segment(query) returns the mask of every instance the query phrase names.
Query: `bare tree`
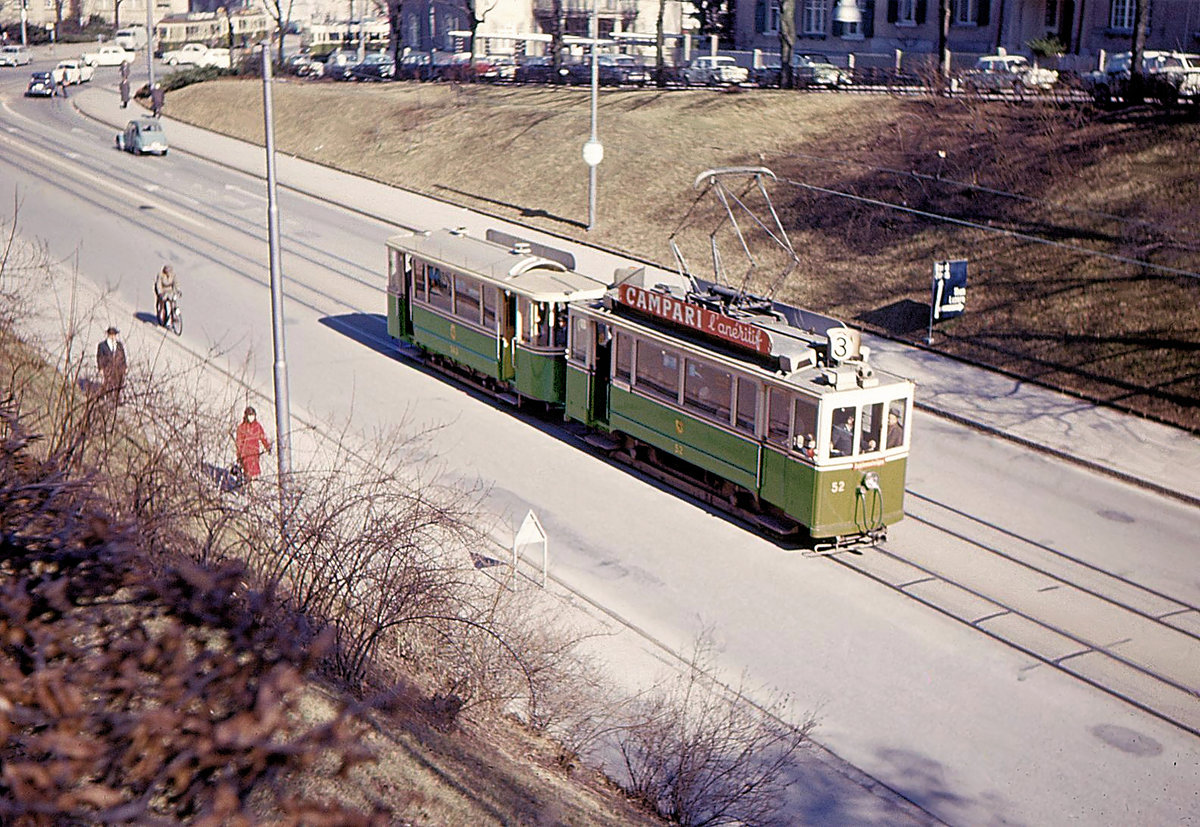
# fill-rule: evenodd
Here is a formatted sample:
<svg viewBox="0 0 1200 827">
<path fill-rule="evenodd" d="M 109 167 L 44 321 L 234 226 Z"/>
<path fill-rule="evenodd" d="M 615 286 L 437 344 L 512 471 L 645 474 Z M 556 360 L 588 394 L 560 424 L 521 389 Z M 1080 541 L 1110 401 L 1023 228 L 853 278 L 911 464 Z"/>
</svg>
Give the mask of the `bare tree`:
<svg viewBox="0 0 1200 827">
<path fill-rule="evenodd" d="M 779 15 L 780 65 L 780 84 L 782 88 L 790 89 L 795 87 L 793 59 L 796 36 L 796 0 L 780 0 Z"/>
</svg>

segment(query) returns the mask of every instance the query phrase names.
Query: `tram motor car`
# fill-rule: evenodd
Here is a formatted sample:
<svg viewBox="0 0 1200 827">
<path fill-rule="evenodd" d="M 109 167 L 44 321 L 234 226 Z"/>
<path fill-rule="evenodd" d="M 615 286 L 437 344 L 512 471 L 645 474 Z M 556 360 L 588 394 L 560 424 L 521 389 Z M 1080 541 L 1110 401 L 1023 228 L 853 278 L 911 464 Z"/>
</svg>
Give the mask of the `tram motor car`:
<svg viewBox="0 0 1200 827">
<path fill-rule="evenodd" d="M 485 239 L 446 229 L 424 234 L 394 236 L 388 240 L 387 322 L 389 335 L 415 347 L 428 364 L 449 370 L 511 403 L 534 401 L 585 427 L 587 443 L 706 502 L 750 520 L 775 536 L 809 535 L 818 551 L 878 542 L 902 515 L 914 389 L 912 381 L 874 368 L 859 333 L 830 317 L 678 273 L 639 266 L 622 267 L 604 279 L 576 272 L 571 255 L 490 231 Z"/>
</svg>

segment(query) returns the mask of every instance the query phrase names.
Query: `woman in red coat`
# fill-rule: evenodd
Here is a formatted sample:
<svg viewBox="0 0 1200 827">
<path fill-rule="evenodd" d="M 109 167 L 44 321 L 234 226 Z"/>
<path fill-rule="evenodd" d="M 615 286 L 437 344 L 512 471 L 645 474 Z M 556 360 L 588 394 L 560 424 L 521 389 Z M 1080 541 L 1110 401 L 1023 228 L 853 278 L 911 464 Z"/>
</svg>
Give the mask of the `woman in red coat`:
<svg viewBox="0 0 1200 827">
<path fill-rule="evenodd" d="M 247 407 L 244 412 L 243 422 L 239 425 L 236 431 L 236 445 L 238 461 L 244 472 L 246 481 L 249 482 L 261 474 L 259 458 L 263 451 L 270 452 L 271 447 L 262 427 L 256 420 L 256 413 L 254 407 Z"/>
</svg>

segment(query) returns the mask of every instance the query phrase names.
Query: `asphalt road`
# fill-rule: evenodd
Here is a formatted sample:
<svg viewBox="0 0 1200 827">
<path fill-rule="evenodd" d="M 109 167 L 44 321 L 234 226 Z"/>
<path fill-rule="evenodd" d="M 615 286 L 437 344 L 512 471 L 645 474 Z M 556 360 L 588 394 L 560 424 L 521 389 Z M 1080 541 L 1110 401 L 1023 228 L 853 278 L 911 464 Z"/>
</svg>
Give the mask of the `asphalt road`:
<svg viewBox="0 0 1200 827">
<path fill-rule="evenodd" d="M 817 741 L 945 823 L 1186 823 L 1200 819 L 1200 739 L 829 560 L 789 553 L 740 525 L 586 452 L 562 429 L 512 413 L 398 357 L 386 338 L 382 316 L 385 222 L 283 190 L 281 196 L 292 407 L 310 420 L 349 420 L 364 434 L 402 418 L 444 426 L 432 451 L 450 476 L 490 487 L 488 505 L 502 525 L 516 526 L 528 508 L 536 511 L 550 534 L 554 575 L 676 650 L 685 651 L 701 628 L 713 629 L 721 667 L 730 677 L 746 673 L 749 684 L 789 692 L 798 711 L 818 711 Z M 179 344 L 214 360 L 269 393 L 271 358 L 264 199 L 260 181 L 177 152 L 165 158 L 136 158 L 113 149 L 113 130 L 80 117 L 65 100 L 22 100 L 26 71 L 1 70 L 0 219 L 11 221 L 15 202 L 22 236 L 43 240 L 57 260 L 109 294 L 93 316 L 96 334 L 111 321 L 123 327 L 135 365 L 162 337 L 150 323 L 152 274 L 167 260 L 182 274 L 187 327 Z M 1168 592 L 1191 605 L 1200 604 L 1195 558 L 1200 516 L 1195 509 L 944 420 L 922 415 L 915 425 L 910 490 Z M 867 802 L 842 787 L 813 785 L 808 793 L 798 790 L 785 820 L 827 823 L 892 823 L 912 813 Z M 953 542 L 905 522 L 893 530 L 888 546 L 896 549 Z M 454 224 L 442 207 L 399 219 Z M 346 178 L 345 203 L 359 205 L 359 184 Z M 115 83 L 115 70 L 100 70 L 95 83 Z"/>
</svg>

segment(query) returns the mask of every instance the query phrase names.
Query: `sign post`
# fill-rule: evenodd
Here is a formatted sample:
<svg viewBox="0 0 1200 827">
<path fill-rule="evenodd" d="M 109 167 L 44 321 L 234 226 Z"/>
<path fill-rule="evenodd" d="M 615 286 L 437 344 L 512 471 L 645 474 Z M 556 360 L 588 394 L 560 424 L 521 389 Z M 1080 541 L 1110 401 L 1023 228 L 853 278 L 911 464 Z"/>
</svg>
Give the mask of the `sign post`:
<svg viewBox="0 0 1200 827">
<path fill-rule="evenodd" d="M 935 262 L 933 267 L 932 294 L 930 318 L 926 344 L 932 345 L 932 330 L 935 322 L 960 316 L 965 310 L 967 290 L 967 260 L 955 260 Z"/>
<path fill-rule="evenodd" d="M 514 537 L 512 550 L 513 556 L 512 568 L 515 575 L 517 570 L 520 547 L 527 545 L 538 544 L 542 545 L 542 588 L 546 587 L 548 575 L 548 547 L 547 536 L 539 520 L 533 512 L 529 511 Z"/>
</svg>

